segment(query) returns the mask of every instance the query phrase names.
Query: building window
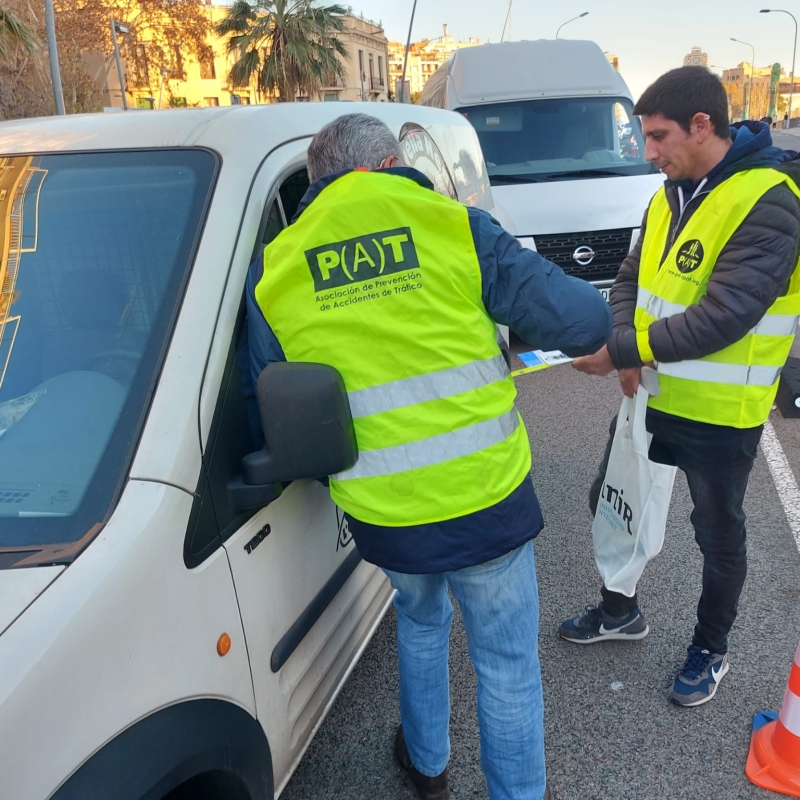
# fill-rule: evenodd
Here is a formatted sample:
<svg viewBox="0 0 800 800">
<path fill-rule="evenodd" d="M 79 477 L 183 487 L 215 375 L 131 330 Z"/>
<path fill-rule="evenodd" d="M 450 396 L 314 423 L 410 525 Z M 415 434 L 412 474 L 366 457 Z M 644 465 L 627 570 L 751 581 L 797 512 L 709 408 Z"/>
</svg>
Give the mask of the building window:
<svg viewBox="0 0 800 800">
<path fill-rule="evenodd" d="M 375 90 L 376 86 L 374 71 L 374 58 L 372 53 L 369 53 L 369 73 L 370 89 Z"/>
<path fill-rule="evenodd" d="M 358 50 L 359 62 L 359 78 L 363 81 L 365 77 L 364 68 L 364 54 L 363 50 Z"/>
<path fill-rule="evenodd" d="M 378 75 L 379 83 L 382 87 L 384 84 L 383 57 L 378 55 Z"/>
<path fill-rule="evenodd" d="M 238 94 L 234 94 L 232 93 L 230 97 L 231 101 L 231 105 L 241 105 L 241 99 L 239 95 Z"/>
<path fill-rule="evenodd" d="M 139 86 L 149 86 L 149 78 L 145 44 L 136 44 L 134 49 L 133 70 L 133 77 L 134 85 Z"/>
<path fill-rule="evenodd" d="M 200 55 L 200 79 L 215 79 L 216 75 L 213 49 L 210 47 L 204 47 Z"/>
<path fill-rule="evenodd" d="M 207 107 L 219 107 L 219 97 L 203 97 L 203 105 Z"/>
<path fill-rule="evenodd" d="M 339 93 L 335 92 L 325 93 L 323 96 L 323 102 L 335 102 L 339 101 Z"/>
<path fill-rule="evenodd" d="M 249 96 L 246 96 L 242 95 L 244 96 L 240 96 L 240 104 L 243 105 L 249 105 L 251 104 L 251 100 Z"/>
</svg>

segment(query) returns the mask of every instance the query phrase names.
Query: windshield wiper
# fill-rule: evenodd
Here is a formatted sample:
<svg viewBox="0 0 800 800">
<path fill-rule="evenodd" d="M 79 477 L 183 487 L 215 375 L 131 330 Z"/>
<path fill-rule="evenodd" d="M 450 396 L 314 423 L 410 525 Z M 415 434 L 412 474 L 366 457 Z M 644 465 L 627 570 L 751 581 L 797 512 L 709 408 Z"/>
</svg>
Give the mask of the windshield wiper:
<svg viewBox="0 0 800 800">
<path fill-rule="evenodd" d="M 537 174 L 524 175 L 510 174 L 490 174 L 489 175 L 490 182 L 497 181 L 505 181 L 511 183 L 529 183 L 546 182 L 552 179 L 549 176 Z"/>
<path fill-rule="evenodd" d="M 629 173 L 603 169 L 583 169 L 581 170 L 567 171 L 555 173 L 547 173 L 546 178 L 550 180 L 556 180 L 561 178 L 580 177 L 614 177 L 629 176 Z"/>
</svg>

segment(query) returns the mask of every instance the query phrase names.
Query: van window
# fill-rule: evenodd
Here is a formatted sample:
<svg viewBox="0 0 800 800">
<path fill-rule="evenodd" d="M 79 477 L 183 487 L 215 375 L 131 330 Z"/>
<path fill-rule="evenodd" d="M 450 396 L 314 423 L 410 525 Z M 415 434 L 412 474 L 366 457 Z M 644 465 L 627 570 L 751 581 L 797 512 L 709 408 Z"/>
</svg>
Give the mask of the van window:
<svg viewBox="0 0 800 800">
<path fill-rule="evenodd" d="M 639 124 L 634 116 L 630 102 L 621 98 L 589 98 L 585 99 L 549 99 L 491 104 L 458 109 L 475 128 L 484 154 L 490 180 L 493 185 L 606 176 L 647 174 L 655 169 L 644 160 L 644 142 Z"/>
<path fill-rule="evenodd" d="M 280 191 L 280 197 L 285 217 L 287 223 L 291 223 L 310 184 L 308 174 L 306 169 L 302 169 L 295 173 L 282 184 Z"/>
<path fill-rule="evenodd" d="M 0 159 L 0 188 L 6 190 L 0 208 L 5 250 L 0 261 L 0 548 L 37 546 L 77 541 L 106 517 L 113 498 L 124 481 L 194 255 L 218 161 L 206 150 L 179 150 L 66 154 Z"/>
<path fill-rule="evenodd" d="M 227 490 L 228 481 L 241 474 L 243 457 L 260 449 L 264 445 L 255 387 L 251 378 L 246 302 L 244 293 L 229 348 L 228 358 L 204 455 L 204 468 L 197 487 L 192 518 L 188 527 L 184 550 L 185 563 L 191 568 L 196 567 L 255 514 L 255 509 L 240 513 L 233 506 Z M 260 259 L 264 248 L 285 228 L 289 213 L 293 216 L 308 185 L 308 171 L 304 168 L 290 175 L 283 181 L 275 198 L 265 211 L 261 234 L 253 258 Z"/>
</svg>

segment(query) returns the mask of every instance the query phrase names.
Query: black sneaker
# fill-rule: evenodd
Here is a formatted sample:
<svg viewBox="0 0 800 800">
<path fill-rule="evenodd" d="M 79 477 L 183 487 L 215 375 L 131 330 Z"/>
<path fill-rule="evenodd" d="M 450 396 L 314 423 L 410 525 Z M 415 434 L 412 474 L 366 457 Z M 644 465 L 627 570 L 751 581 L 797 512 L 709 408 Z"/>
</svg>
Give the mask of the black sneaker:
<svg viewBox="0 0 800 800">
<path fill-rule="evenodd" d="M 581 644 L 587 644 L 610 640 L 640 640 L 646 637 L 649 632 L 649 628 L 638 607 L 622 618 L 613 617 L 605 612 L 601 601 L 597 606 L 587 606 L 584 615 L 564 621 L 559 627 L 558 632 L 561 637 L 570 642 Z"/>
<path fill-rule="evenodd" d="M 408 774 L 415 786 L 419 796 L 423 800 L 449 800 L 450 796 L 448 772 L 447 766 L 442 773 L 435 777 L 428 777 L 419 772 L 412 764 L 405 742 L 402 726 L 398 726 L 395 741 L 395 755 L 399 764 Z"/>
<path fill-rule="evenodd" d="M 695 645 L 691 645 L 688 649 L 688 657 L 683 667 L 675 678 L 673 687 L 669 694 L 669 699 L 678 706 L 691 707 L 706 703 L 714 697 L 719 683 L 729 670 L 728 655 L 715 653 Z"/>
</svg>

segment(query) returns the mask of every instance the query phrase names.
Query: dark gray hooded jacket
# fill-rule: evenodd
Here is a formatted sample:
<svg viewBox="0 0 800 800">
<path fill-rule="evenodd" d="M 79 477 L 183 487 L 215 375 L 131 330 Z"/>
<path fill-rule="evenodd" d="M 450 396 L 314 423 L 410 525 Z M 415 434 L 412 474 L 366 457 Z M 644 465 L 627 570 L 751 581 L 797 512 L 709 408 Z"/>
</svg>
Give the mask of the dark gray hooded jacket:
<svg viewBox="0 0 800 800">
<path fill-rule="evenodd" d="M 761 198 L 721 252 L 713 269 L 706 295 L 684 313 L 655 322 L 649 329 L 650 344 L 657 361 L 672 362 L 702 358 L 735 343 L 757 324 L 777 298 L 785 294 L 797 261 L 800 242 L 800 202 L 787 186 L 781 185 L 770 190 Z M 738 172 L 761 167 L 772 167 L 786 173 L 800 186 L 800 155 L 773 147 L 768 125 L 747 120 L 732 127 L 733 145 L 723 160 L 699 184 L 666 182 L 667 197 L 672 213 L 669 242 L 673 241 L 712 189 Z M 642 366 L 635 337 L 634 321 L 640 259 L 647 217 L 646 213 L 638 243 L 622 264 L 611 292 L 610 302 L 614 318 L 614 329 L 608 345 L 612 361 L 617 369 Z"/>
</svg>

